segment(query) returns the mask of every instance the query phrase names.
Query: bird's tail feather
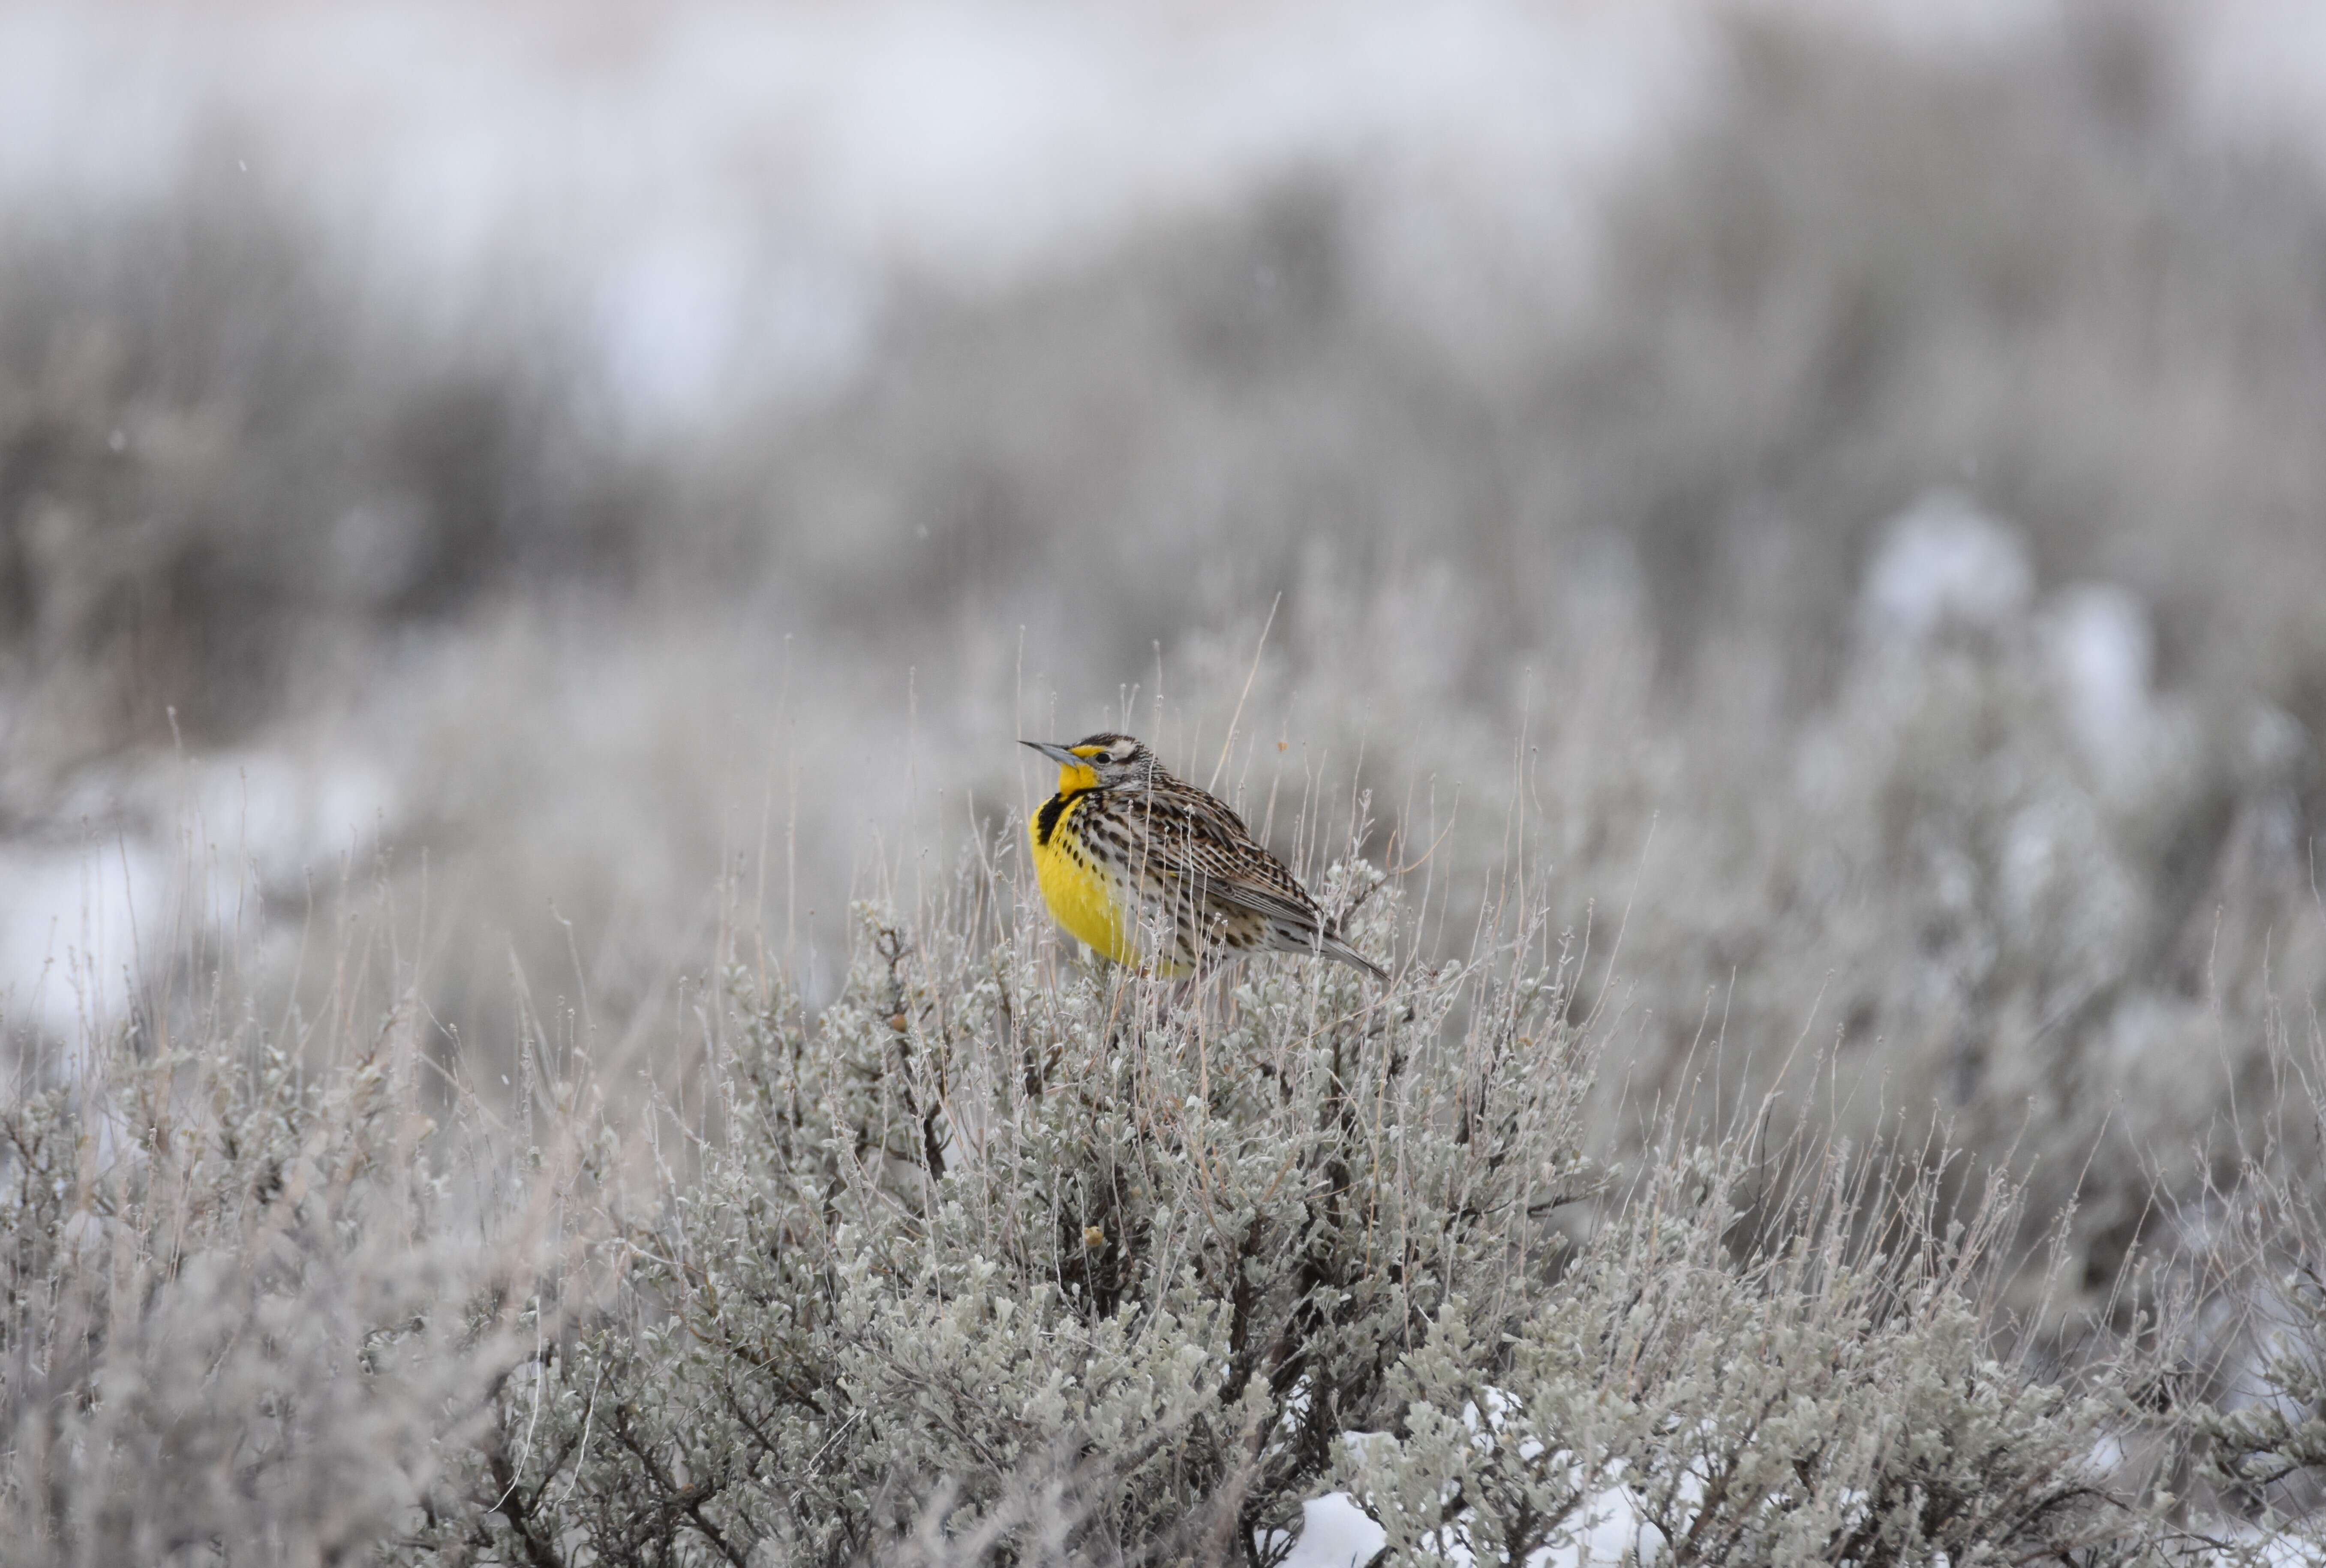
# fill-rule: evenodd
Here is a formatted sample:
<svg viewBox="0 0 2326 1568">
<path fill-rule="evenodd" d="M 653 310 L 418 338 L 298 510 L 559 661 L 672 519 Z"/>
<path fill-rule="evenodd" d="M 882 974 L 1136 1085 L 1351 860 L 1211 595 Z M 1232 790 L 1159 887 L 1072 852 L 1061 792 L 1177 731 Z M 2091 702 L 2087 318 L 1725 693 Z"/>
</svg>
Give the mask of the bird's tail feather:
<svg viewBox="0 0 2326 1568">
<path fill-rule="evenodd" d="M 1318 950 L 1324 956 L 1362 970 L 1376 980 L 1386 982 L 1389 978 L 1387 970 L 1365 958 L 1344 942 L 1334 937 L 1325 936 L 1319 938 Z"/>
</svg>

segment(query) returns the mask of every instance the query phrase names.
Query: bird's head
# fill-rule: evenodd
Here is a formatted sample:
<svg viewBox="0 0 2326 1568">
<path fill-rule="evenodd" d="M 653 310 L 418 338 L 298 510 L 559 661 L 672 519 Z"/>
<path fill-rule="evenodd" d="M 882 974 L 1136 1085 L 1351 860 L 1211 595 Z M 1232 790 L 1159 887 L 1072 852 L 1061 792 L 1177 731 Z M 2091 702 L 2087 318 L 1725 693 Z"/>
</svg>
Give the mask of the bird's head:
<svg viewBox="0 0 2326 1568">
<path fill-rule="evenodd" d="M 1022 744 L 1060 764 L 1058 791 L 1063 793 L 1089 789 L 1108 789 L 1149 784 L 1160 770 L 1155 756 L 1141 743 L 1130 736 L 1109 732 L 1090 736 L 1070 746 L 1026 740 Z"/>
</svg>

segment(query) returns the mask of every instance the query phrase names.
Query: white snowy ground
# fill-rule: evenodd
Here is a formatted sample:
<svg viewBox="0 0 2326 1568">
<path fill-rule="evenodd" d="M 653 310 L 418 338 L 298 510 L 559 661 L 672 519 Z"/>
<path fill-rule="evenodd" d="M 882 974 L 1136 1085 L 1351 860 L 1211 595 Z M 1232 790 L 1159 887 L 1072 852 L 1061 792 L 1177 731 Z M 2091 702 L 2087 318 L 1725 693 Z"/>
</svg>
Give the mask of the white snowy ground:
<svg viewBox="0 0 2326 1568">
<path fill-rule="evenodd" d="M 1632 1561 L 1648 1564 L 1661 1556 L 1661 1539 L 1652 1527 L 1642 1524 L 1632 1498 L 1622 1488 L 1610 1488 L 1595 1498 L 1588 1511 L 1592 1522 L 1571 1546 L 1542 1550 L 1531 1558 L 1527 1568 L 1601 1568 Z M 1344 1493 L 1334 1492 L 1304 1504 L 1304 1526 L 1285 1560 L 1283 1568 L 1362 1568 L 1385 1543 L 1385 1533 Z M 1446 1559 L 1455 1568 L 1469 1568 L 1472 1554 L 1457 1547 Z"/>
<path fill-rule="evenodd" d="M 1663 1556 L 1661 1538 L 1652 1527 L 1641 1525 L 1630 1497 L 1619 1488 L 1602 1492 L 1592 1505 L 1596 1524 L 1571 1546 L 1536 1553 L 1525 1568 L 1617 1568 L 1627 1562 L 1651 1565 Z M 1384 1544 L 1384 1533 L 1344 1494 L 1335 1492 L 1304 1505 L 1304 1529 L 1285 1559 L 1283 1568 L 1362 1568 Z M 2259 1545 L 2260 1561 L 2267 1568 L 2326 1568 L 2326 1541 L 2281 1536 Z M 1457 1548 L 1445 1559 L 1452 1568 L 1470 1568 L 1471 1554 Z M 2248 1561 L 2225 1554 L 2220 1561 Z"/>
</svg>

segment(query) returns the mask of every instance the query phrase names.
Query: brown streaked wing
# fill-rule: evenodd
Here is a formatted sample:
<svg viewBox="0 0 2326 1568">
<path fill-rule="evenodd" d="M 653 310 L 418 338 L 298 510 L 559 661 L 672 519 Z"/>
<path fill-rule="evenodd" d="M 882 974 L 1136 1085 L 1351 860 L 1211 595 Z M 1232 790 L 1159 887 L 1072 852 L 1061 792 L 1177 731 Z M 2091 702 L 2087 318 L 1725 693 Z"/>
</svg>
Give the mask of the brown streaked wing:
<svg viewBox="0 0 2326 1568">
<path fill-rule="evenodd" d="M 1183 784 L 1155 793 L 1151 803 L 1153 833 L 1173 875 L 1190 878 L 1202 899 L 1286 922 L 1298 929 L 1321 931 L 1325 924 L 1321 912 L 1283 863 L 1252 840 L 1233 811 L 1207 794 Z M 1150 810 L 1144 801 L 1133 810 Z"/>
</svg>

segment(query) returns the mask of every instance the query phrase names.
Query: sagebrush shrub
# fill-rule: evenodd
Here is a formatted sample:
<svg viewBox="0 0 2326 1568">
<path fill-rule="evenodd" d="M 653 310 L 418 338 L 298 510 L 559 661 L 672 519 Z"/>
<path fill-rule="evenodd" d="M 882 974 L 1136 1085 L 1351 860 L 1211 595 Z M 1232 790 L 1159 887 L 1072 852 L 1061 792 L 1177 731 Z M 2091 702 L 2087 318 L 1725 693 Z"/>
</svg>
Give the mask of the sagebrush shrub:
<svg viewBox="0 0 2326 1568">
<path fill-rule="evenodd" d="M 1068 962 L 1007 881 L 974 866 L 912 918 L 867 905 L 841 995 L 812 1013 L 779 964 L 729 966 L 698 1071 L 639 1106 L 609 1103 L 585 1061 L 527 1044 L 512 1118 L 442 1073 L 426 1094 L 409 1005 L 311 1069 L 279 1032 L 202 1013 L 189 1047 L 144 1053 L 128 1033 L 8 1109 L 5 1519 L 26 1560 L 459 1563 L 1272 1563 L 1297 1548 L 1304 1503 L 1337 1486 L 1382 1523 L 1393 1554 L 1518 1563 L 1629 1531 L 1625 1549 L 1693 1562 L 1966 1563 L 2075 1551 L 2084 1562 L 2139 1550 L 2154 1525 L 2097 1452 L 2139 1422 L 2103 1367 L 2073 1389 L 2013 1359 L 1992 1307 L 2010 1206 L 1999 1200 L 1950 1230 L 1942 1183 L 1879 1191 L 1886 1161 L 1763 1147 L 1769 1115 L 1701 1146 L 1671 1118 L 1668 1143 L 1621 1183 L 1592 1162 L 1596 1018 L 1574 1001 L 1575 953 L 1523 907 L 1458 962 L 1405 966 L 1383 987 L 1337 966 L 1269 957 L 1186 985 Z M 1344 864 L 1325 884 L 1368 951 L 1388 951 L 1400 906 L 1382 873 Z"/>
<path fill-rule="evenodd" d="M 0 1511 L 12 1563 L 339 1562 L 377 1548 L 419 1502 L 437 1443 L 479 1409 L 481 1369 L 501 1352 L 487 1337 L 460 1334 L 456 1304 L 476 1265 L 445 1219 L 442 1180 L 417 1155 L 429 1132 L 412 1095 L 410 1033 L 392 1013 L 365 1053 L 312 1074 L 254 1023 L 220 1029 L 194 1047 L 144 1050 L 132 1031 L 79 1060 L 70 1081 L 19 1083 L 0 1114 L 0 1201 L 7 1243 L 0 1257 Z"/>
<path fill-rule="evenodd" d="M 2116 1500 L 2094 1450 L 2125 1424 L 2120 1406 L 2047 1384 L 2009 1360 L 1981 1304 L 2004 1211 L 1992 1206 L 1971 1226 L 1938 1227 L 1932 1186 L 1884 1200 L 1850 1186 L 1851 1161 L 1828 1164 L 1772 1248 L 1738 1242 L 1751 1166 L 1735 1143 L 1724 1150 L 1678 1148 L 1503 1344 L 1479 1344 L 1459 1320 L 1439 1326 L 1428 1346 L 1403 1358 L 1393 1382 L 1407 1406 L 1399 1429 L 1354 1441 L 1342 1479 L 1371 1506 L 1400 1555 L 1520 1564 L 1544 1549 L 1628 1552 L 1675 1563 L 1795 1563 L 1957 1564 L 2137 1550 L 2146 1525 Z"/>
<path fill-rule="evenodd" d="M 733 979 L 739 1028 L 713 1091 L 721 1127 L 691 1151 L 700 1173 L 609 1193 L 608 1274 L 585 1330 L 504 1396 L 502 1432 L 517 1460 L 514 1491 L 480 1471 L 469 1542 L 477 1550 L 547 1549 L 578 1531 L 596 1561 L 654 1561 L 675 1541 L 740 1558 L 772 1545 L 786 1562 L 853 1561 L 936 1518 L 947 1537 L 1016 1539 L 1038 1512 L 1076 1559 L 1242 1555 L 1255 1531 L 1284 1528 L 1333 1464 L 1339 1433 L 1396 1419 L 1388 1391 L 1396 1359 L 1454 1313 L 1490 1340 L 1515 1326 L 1561 1249 L 1554 1212 L 1595 1191 L 1579 1116 L 1588 1084 L 1557 976 L 1497 958 L 1405 975 L 1385 992 L 1299 962 L 1250 965 L 1186 999 L 1136 976 L 1061 973 L 1035 944 L 976 942 L 870 912 L 842 997 L 811 1023 L 788 988 Z M 1358 916 L 1360 932 L 1380 932 L 1393 901 L 1382 896 Z M 1339 870 L 1338 897 L 1379 880 Z"/>
<path fill-rule="evenodd" d="M 1935 1180 L 1875 1202 L 1861 1163 L 1834 1155 L 1813 1187 L 1743 1196 L 1768 1171 L 1748 1130 L 1715 1150 L 1676 1143 L 1628 1193 L 1612 1195 L 1588 1158 L 1589 1027 L 1568 1016 L 1567 960 L 1529 926 L 1463 964 L 1404 971 L 1385 991 L 1297 960 L 1252 963 L 1199 991 L 1056 968 L 1045 943 L 979 938 L 974 918 L 908 926 L 870 908 L 842 997 L 811 1020 L 783 981 L 730 973 L 734 1030 L 692 1132 L 675 1117 L 647 1181 L 603 1171 L 606 1229 L 591 1283 L 571 1282 L 570 1331 L 503 1388 L 498 1428 L 431 1543 L 456 1561 L 1269 1561 L 1291 1549 L 1301 1501 L 1337 1483 L 1384 1525 L 1393 1554 L 1512 1562 L 1601 1533 L 1609 1507 L 1628 1509 L 1637 1539 L 1687 1562 L 1977 1563 L 2051 1550 L 2131 1551 L 2146 1528 L 2092 1452 L 2126 1424 L 2122 1403 L 2046 1384 L 2005 1353 L 1991 1308 L 2008 1194 L 1949 1230 Z M 1377 939 L 1395 905 L 1384 893 L 1358 912 L 1359 934 Z M 1340 868 L 1333 896 L 1376 894 L 1377 875 Z M 1749 1211 L 1790 1221 L 1746 1237 Z"/>
</svg>

